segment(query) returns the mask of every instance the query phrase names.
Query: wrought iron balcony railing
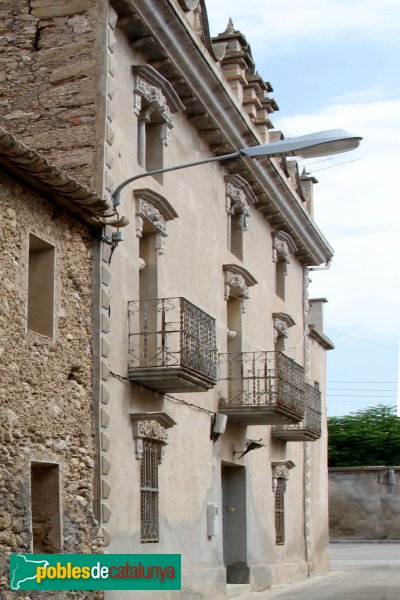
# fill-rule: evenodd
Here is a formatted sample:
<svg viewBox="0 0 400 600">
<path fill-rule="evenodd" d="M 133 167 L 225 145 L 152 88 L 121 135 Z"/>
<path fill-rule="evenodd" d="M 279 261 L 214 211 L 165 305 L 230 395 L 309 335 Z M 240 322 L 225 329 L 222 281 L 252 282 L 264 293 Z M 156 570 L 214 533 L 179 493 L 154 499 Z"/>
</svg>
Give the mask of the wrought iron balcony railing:
<svg viewBox="0 0 400 600">
<path fill-rule="evenodd" d="M 309 384 L 305 384 L 305 412 L 303 420 L 299 423 L 282 426 L 274 426 L 272 432 L 273 436 L 288 441 L 312 441 L 321 437 L 322 429 L 321 394 L 319 390 Z"/>
<path fill-rule="evenodd" d="M 226 381 L 226 388 L 220 388 L 220 412 L 229 415 L 230 419 L 252 424 L 296 423 L 303 418 L 305 405 L 304 390 L 304 369 L 294 361 L 281 352 L 266 351 L 220 354 L 219 361 L 220 382 Z"/>
<path fill-rule="evenodd" d="M 129 326 L 129 376 L 132 381 L 158 391 L 169 392 L 203 391 L 214 386 L 217 378 L 216 320 L 184 298 L 183 297 L 132 301 L 128 302 Z"/>
</svg>

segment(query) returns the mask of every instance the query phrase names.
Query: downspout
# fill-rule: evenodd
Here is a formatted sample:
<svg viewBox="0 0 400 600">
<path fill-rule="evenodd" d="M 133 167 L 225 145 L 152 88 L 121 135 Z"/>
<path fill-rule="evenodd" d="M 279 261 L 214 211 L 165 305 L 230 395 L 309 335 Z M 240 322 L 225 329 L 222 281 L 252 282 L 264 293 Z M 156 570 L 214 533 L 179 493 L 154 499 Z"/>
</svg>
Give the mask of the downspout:
<svg viewBox="0 0 400 600">
<path fill-rule="evenodd" d="M 312 549 L 311 528 L 312 524 L 311 515 L 311 466 L 310 447 L 309 442 L 303 442 L 303 487 L 304 509 L 304 537 L 305 559 L 307 566 L 307 574 L 310 578 L 312 569 Z M 304 361 L 305 381 L 309 384 L 310 372 L 310 357 L 308 333 L 306 330 L 308 324 L 309 318 L 308 286 L 310 281 L 308 276 L 310 270 L 306 267 L 304 268 L 303 289 L 303 306 L 304 330 L 305 328 L 303 349 L 304 353 Z M 330 267 L 322 266 L 322 269 Z"/>
</svg>

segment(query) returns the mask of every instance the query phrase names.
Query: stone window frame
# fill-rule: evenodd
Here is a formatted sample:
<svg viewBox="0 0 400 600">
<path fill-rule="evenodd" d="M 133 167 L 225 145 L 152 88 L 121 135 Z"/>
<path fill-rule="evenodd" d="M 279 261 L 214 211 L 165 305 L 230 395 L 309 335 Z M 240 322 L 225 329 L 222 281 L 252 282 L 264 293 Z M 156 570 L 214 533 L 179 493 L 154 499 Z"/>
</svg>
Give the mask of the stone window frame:
<svg viewBox="0 0 400 600">
<path fill-rule="evenodd" d="M 176 218 L 179 216 L 168 201 L 162 196 L 156 192 L 148 188 L 134 189 L 135 206 L 136 212 L 136 235 L 139 239 L 142 237 L 145 224 L 152 230 L 155 236 L 155 246 L 159 255 L 163 255 L 165 251 L 165 245 L 164 238 L 167 237 L 167 222 Z"/>
<path fill-rule="evenodd" d="M 278 338 L 282 338 L 282 349 L 285 350 L 285 341 L 289 335 L 289 328 L 294 327 L 295 323 L 294 319 L 289 315 L 285 313 L 272 313 L 273 323 L 273 340 L 274 346 L 277 342 Z"/>
<path fill-rule="evenodd" d="M 272 259 L 275 264 L 275 293 L 283 300 L 285 300 L 285 278 L 288 273 L 288 266 L 290 263 L 290 255 L 296 252 L 297 248 L 291 236 L 285 232 L 281 231 L 277 231 L 272 233 Z"/>
<path fill-rule="evenodd" d="M 246 302 L 249 298 L 249 287 L 256 285 L 258 282 L 247 270 L 239 265 L 233 264 L 223 264 L 224 280 L 224 297 L 227 302 L 231 296 L 241 299 L 241 304 L 242 312 L 246 312 Z"/>
<path fill-rule="evenodd" d="M 56 305 L 57 287 L 56 276 L 58 255 L 56 243 L 30 230 L 27 237 L 28 248 L 27 253 L 27 279 L 26 324 L 26 334 L 44 343 L 54 343 L 56 335 Z M 46 323 L 46 328 L 35 328 L 32 324 L 35 320 L 35 316 L 31 314 L 33 310 L 38 310 L 38 305 L 42 308 L 43 302 L 36 299 L 32 295 L 31 282 L 33 266 L 31 263 L 32 256 L 38 253 L 42 254 L 51 252 L 51 269 L 49 264 L 44 273 L 46 277 L 49 289 L 48 292 L 51 296 L 48 300 L 49 308 L 45 311 Z M 43 275 L 43 267 L 37 271 L 40 271 Z"/>
<path fill-rule="evenodd" d="M 290 471 L 296 465 L 290 460 L 285 461 L 280 461 L 272 462 L 272 490 L 274 494 L 275 536 L 275 541 L 276 545 L 285 545 L 285 510 L 284 495 L 286 491 L 287 483 L 289 479 Z"/>
<path fill-rule="evenodd" d="M 225 177 L 226 187 L 226 209 L 228 220 L 228 249 L 241 260 L 243 259 L 242 250 L 239 253 L 232 248 L 232 218 L 239 216 L 238 223 L 238 227 L 242 233 L 248 230 L 248 223 L 250 215 L 250 206 L 255 205 L 257 201 L 256 197 L 247 181 L 240 176 L 236 175 L 229 175 Z"/>
<path fill-rule="evenodd" d="M 134 98 L 133 100 L 134 112 L 138 118 L 138 163 L 144 168 L 146 168 L 146 124 L 150 123 L 151 119 L 155 119 L 161 126 L 161 136 L 163 147 L 168 145 L 170 131 L 173 127 L 173 114 L 184 111 L 185 108 L 170 83 L 149 64 L 132 65 Z"/>
<path fill-rule="evenodd" d="M 167 430 L 177 424 L 166 412 L 145 412 L 143 413 L 130 413 L 133 427 L 133 435 L 135 442 L 135 450 L 136 458 L 140 463 L 140 539 L 141 543 L 159 543 L 159 511 L 158 507 L 159 499 L 158 474 L 158 466 L 162 463 L 168 438 Z M 154 522 L 149 524 L 147 520 L 149 511 L 152 516 Z M 145 464 L 150 458 L 151 464 Z M 148 529 L 152 529 L 151 534 Z"/>
</svg>

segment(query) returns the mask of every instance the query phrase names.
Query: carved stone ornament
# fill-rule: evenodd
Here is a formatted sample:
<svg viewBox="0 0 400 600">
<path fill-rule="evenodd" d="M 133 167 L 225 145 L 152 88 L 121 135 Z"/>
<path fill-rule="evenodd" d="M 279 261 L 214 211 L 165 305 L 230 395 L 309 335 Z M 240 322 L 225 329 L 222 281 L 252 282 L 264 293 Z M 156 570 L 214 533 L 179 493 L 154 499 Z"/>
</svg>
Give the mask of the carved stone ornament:
<svg viewBox="0 0 400 600">
<path fill-rule="evenodd" d="M 274 332 L 274 343 L 276 343 L 278 336 L 282 336 L 285 338 L 289 337 L 288 336 L 288 326 L 286 322 L 280 319 L 276 318 L 275 317 L 273 326 Z"/>
<path fill-rule="evenodd" d="M 257 284 L 256 279 L 245 269 L 235 264 L 228 264 L 223 266 L 225 281 L 225 290 L 224 294 L 225 300 L 228 300 L 231 294 L 231 290 L 233 290 L 233 295 L 236 297 L 242 298 L 243 302 L 242 309 L 245 313 L 245 306 L 244 301 L 249 298 L 249 287 Z"/>
<path fill-rule="evenodd" d="M 239 227 L 245 232 L 248 228 L 248 219 L 250 215 L 248 203 L 247 202 L 245 193 L 240 189 L 235 186 L 231 183 L 227 183 L 227 210 L 228 214 L 233 215 L 240 215 L 239 223 Z"/>
<path fill-rule="evenodd" d="M 147 100 L 145 109 L 148 114 L 147 117 L 148 119 L 151 113 L 156 113 L 167 123 L 170 128 L 172 128 L 172 114 L 167 102 L 166 98 L 162 92 L 161 89 L 151 84 L 140 76 L 137 76 L 136 83 L 135 94 L 140 97 L 135 99 L 135 113 L 140 116 L 143 106 L 142 99 Z"/>
<path fill-rule="evenodd" d="M 179 3 L 182 9 L 187 12 L 194 10 L 197 6 L 199 2 L 199 0 L 178 0 Z"/>
<path fill-rule="evenodd" d="M 173 127 L 172 120 L 172 115 L 177 112 L 186 110 L 184 106 L 169 82 L 150 65 L 134 65 L 132 68 L 134 80 L 134 111 L 141 121 L 149 121 L 153 119 L 153 115 L 156 116 L 156 121 L 165 125 L 162 129 L 162 136 L 165 145 L 168 141 L 168 130 Z"/>
<path fill-rule="evenodd" d="M 147 413 L 132 413 L 130 414 L 133 424 L 133 435 L 135 439 L 135 444 L 136 458 L 141 460 L 143 452 L 143 439 L 149 439 L 160 443 L 160 454 L 159 458 L 160 462 L 163 456 L 162 447 L 166 445 L 168 438 L 167 430 L 177 424 L 168 414 L 160 412 L 149 412 Z"/>
<path fill-rule="evenodd" d="M 167 443 L 168 435 L 165 428 L 156 420 L 145 420 L 139 422 L 138 425 L 137 437 L 155 440 L 163 443 Z"/>
<path fill-rule="evenodd" d="M 249 296 L 248 288 L 245 281 L 244 277 L 242 275 L 228 271 L 226 273 L 226 284 L 229 288 L 228 297 L 230 294 L 230 288 L 234 288 L 237 293 L 243 298 L 248 298 Z"/>
<path fill-rule="evenodd" d="M 289 479 L 289 471 L 287 467 L 283 465 L 280 465 L 276 467 L 274 471 L 274 478 L 278 478 Z"/>
<path fill-rule="evenodd" d="M 150 202 L 146 200 L 142 199 L 138 199 L 136 210 L 136 217 L 146 218 L 166 237 L 166 222 L 164 217 L 156 207 Z M 141 234 L 137 237 L 141 237 Z"/>
<path fill-rule="evenodd" d="M 156 233 L 156 247 L 161 255 L 164 250 L 164 242 L 163 238 L 167 236 L 166 229 L 166 222 L 179 216 L 168 202 L 168 201 L 159 194 L 149 189 L 148 188 L 134 190 L 134 194 L 136 201 L 136 236 L 141 239 L 146 222 L 151 224 L 151 233 Z"/>
<path fill-rule="evenodd" d="M 272 462 L 272 488 L 275 492 L 277 485 L 277 480 L 280 479 L 285 481 L 285 491 L 286 489 L 286 483 L 289 478 L 289 471 L 296 465 L 290 460 L 285 461 Z"/>
<path fill-rule="evenodd" d="M 281 261 L 285 261 L 286 263 L 290 263 L 290 251 L 287 242 L 278 238 L 275 238 L 273 248 L 273 261 L 276 263 Z"/>
<path fill-rule="evenodd" d="M 273 234 L 273 261 L 276 262 L 284 261 L 288 264 L 290 261 L 290 254 L 296 252 L 296 246 L 293 240 L 290 235 L 282 231 L 278 231 Z"/>
</svg>

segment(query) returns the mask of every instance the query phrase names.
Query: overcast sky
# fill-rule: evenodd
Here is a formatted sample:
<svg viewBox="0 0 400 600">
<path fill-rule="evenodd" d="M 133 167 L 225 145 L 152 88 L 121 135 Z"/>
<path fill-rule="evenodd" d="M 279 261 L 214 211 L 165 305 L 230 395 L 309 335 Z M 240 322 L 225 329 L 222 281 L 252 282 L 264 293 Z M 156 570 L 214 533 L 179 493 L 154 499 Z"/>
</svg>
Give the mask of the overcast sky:
<svg viewBox="0 0 400 600">
<path fill-rule="evenodd" d="M 229 16 L 250 42 L 258 71 L 263 78 L 271 82 L 280 111 L 272 115 L 274 125 L 288 137 L 331 128 L 344 128 L 364 137 L 361 147 L 356 151 L 314 164 L 317 159 L 302 161 L 320 182 L 314 187 L 315 219 L 336 252 L 331 270 L 312 273 L 311 296 L 328 298 L 325 314 L 325 330 L 336 346 L 336 350 L 328 354 L 328 415 L 343 414 L 381 402 L 396 405 L 399 333 L 400 197 L 400 2 L 396 0 L 283 0 L 206 0 L 211 31 L 215 35 L 226 28 Z"/>
</svg>

